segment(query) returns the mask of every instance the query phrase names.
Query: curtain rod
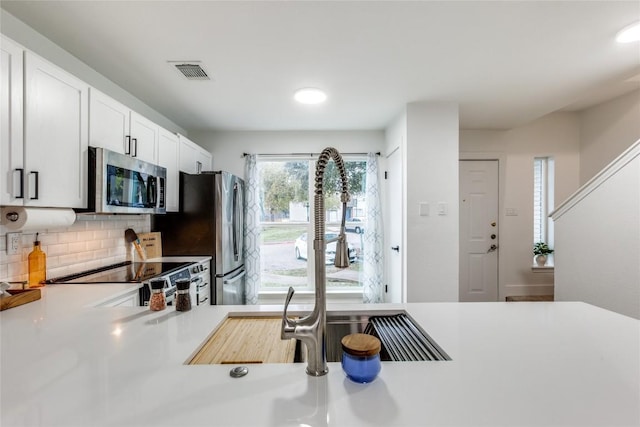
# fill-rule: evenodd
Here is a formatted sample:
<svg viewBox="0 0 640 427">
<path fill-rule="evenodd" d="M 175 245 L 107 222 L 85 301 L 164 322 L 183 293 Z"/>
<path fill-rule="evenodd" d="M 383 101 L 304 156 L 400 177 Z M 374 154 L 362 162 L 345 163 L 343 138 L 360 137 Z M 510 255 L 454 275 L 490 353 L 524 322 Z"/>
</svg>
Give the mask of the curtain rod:
<svg viewBox="0 0 640 427">
<path fill-rule="evenodd" d="M 261 153 L 263 154 L 257 153 L 258 156 L 263 157 L 277 157 L 298 156 L 302 156 L 317 157 L 322 153 Z M 369 153 L 342 153 L 341 151 L 340 155 L 359 155 L 364 156 Z M 245 157 L 251 153 L 243 153 L 240 157 Z M 381 152 L 374 153 L 378 156 L 381 156 Z"/>
</svg>

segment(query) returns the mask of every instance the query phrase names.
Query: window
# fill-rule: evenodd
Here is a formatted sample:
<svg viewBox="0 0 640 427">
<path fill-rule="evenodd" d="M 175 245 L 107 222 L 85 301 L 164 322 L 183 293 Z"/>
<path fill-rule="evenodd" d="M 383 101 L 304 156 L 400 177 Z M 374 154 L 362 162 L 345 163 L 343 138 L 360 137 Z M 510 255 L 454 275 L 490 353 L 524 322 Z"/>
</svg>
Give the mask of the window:
<svg viewBox="0 0 640 427">
<path fill-rule="evenodd" d="M 548 157 L 534 158 L 534 206 L 533 243 L 542 242 L 546 243 L 553 249 L 553 222 L 548 216 L 550 212 L 554 209 L 554 162 L 552 158 Z"/>
<path fill-rule="evenodd" d="M 261 193 L 261 290 L 285 290 L 291 285 L 297 290 L 312 290 L 314 273 L 313 241 L 314 237 L 312 210 L 314 187 L 315 159 L 290 157 L 279 159 L 271 156 L 258 159 L 259 184 Z M 365 192 L 366 160 L 359 158 L 344 158 L 348 177 L 351 200 L 347 205 L 347 238 L 351 263 L 349 269 L 338 269 L 332 265 L 336 243 L 328 243 L 325 257 L 328 289 L 361 289 L 361 259 L 366 210 Z M 327 165 L 324 175 L 326 238 L 336 237 L 339 230 L 342 213 L 340 198 L 340 178 L 335 164 L 332 160 Z"/>
</svg>

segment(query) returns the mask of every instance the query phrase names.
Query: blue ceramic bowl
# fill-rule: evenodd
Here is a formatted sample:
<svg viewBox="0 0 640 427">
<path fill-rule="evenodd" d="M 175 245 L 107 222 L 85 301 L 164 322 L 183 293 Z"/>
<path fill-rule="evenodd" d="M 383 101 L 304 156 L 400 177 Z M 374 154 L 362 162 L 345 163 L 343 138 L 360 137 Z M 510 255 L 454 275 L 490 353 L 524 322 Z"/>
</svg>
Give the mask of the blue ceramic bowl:
<svg viewBox="0 0 640 427">
<path fill-rule="evenodd" d="M 342 361 L 342 367 L 348 378 L 357 383 L 368 383 L 374 380 L 380 371 L 381 367 L 380 356 L 376 354 L 372 356 L 356 356 L 343 352 Z"/>
</svg>

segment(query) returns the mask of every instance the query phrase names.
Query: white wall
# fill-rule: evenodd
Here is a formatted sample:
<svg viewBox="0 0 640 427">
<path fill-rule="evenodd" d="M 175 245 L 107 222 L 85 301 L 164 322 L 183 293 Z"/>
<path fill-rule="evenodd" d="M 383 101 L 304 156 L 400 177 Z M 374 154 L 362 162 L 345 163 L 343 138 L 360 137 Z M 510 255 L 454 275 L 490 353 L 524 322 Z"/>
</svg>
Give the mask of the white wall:
<svg viewBox="0 0 640 427">
<path fill-rule="evenodd" d="M 556 229 L 556 301 L 582 301 L 640 319 L 640 141 L 631 154 L 612 168 L 611 177 L 600 179 L 601 175 L 579 192 L 554 214 Z"/>
<path fill-rule="evenodd" d="M 541 273 L 532 271 L 533 259 L 533 157 L 549 156 L 555 159 L 555 202 L 556 206 L 564 200 L 578 188 L 579 162 L 579 123 L 578 115 L 574 113 L 556 113 L 544 117 L 524 126 L 505 131 L 463 130 L 460 135 L 460 158 L 475 158 L 498 159 L 500 164 L 499 223 L 499 301 L 510 295 L 536 295 L 553 294 L 553 273 Z M 517 216 L 505 216 L 506 208 L 517 209 Z"/>
<path fill-rule="evenodd" d="M 580 132 L 581 136 L 580 147 L 580 183 L 584 184 L 608 164 L 640 138 L 640 89 L 583 111 L 580 115 Z"/>
<path fill-rule="evenodd" d="M 356 153 L 381 152 L 384 147 L 384 133 L 380 131 L 228 131 L 202 132 L 192 131 L 189 136 L 213 154 L 213 170 L 224 170 L 243 177 L 245 162 L 242 153 L 259 154 L 319 153 L 325 148 L 331 146 L 343 153 Z M 384 165 L 380 165 L 382 171 Z"/>
<path fill-rule="evenodd" d="M 84 81 L 159 125 L 170 131 L 187 135 L 186 130 L 170 120 L 84 63 L 62 48 L 4 10 L 0 9 L 0 29 L 3 34 L 29 50 L 37 54 Z"/>
<path fill-rule="evenodd" d="M 406 259 L 407 302 L 458 301 L 459 250 L 458 163 L 459 120 L 457 103 L 411 103 L 407 105 L 406 116 L 406 249 L 405 253 Z M 428 216 L 419 216 L 419 203 L 429 203 L 433 214 L 437 203 L 446 203 L 448 213 L 444 216 L 432 214 Z"/>
</svg>

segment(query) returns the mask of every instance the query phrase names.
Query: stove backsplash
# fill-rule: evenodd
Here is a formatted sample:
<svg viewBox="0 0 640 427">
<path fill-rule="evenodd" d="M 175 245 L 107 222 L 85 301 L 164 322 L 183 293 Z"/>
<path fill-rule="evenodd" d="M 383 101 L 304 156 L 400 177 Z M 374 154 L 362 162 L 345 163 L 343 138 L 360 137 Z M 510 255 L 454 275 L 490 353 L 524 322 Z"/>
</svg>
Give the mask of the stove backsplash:
<svg viewBox="0 0 640 427">
<path fill-rule="evenodd" d="M 46 231 L 41 232 L 38 237 L 41 242 L 42 250 L 47 254 L 47 278 L 52 278 L 133 259 L 134 255 L 130 244 L 126 243 L 124 236 L 126 228 L 131 228 L 138 234 L 150 231 L 150 215 L 90 215 L 80 214 L 73 225 L 65 229 Z M 28 254 L 32 251 L 35 238 L 35 232 L 22 232 L 21 249 L 17 255 L 8 255 L 6 250 L 7 240 L 5 227 L 0 226 L 0 281 L 22 281 L 28 279 Z"/>
</svg>

